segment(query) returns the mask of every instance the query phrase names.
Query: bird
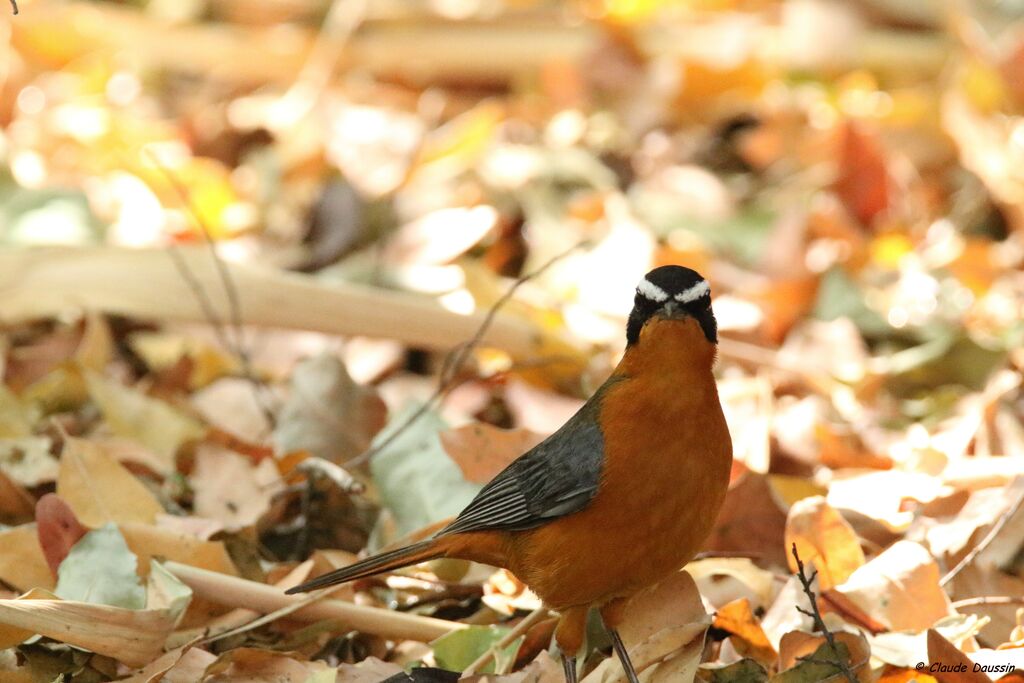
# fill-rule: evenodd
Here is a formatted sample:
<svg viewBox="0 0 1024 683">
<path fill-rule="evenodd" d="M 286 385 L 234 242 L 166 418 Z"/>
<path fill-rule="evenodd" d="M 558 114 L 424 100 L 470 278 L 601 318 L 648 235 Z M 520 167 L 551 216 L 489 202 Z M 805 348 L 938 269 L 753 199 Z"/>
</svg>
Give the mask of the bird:
<svg viewBox="0 0 1024 683">
<path fill-rule="evenodd" d="M 609 377 L 565 424 L 545 440 L 516 459 L 490 481 L 454 519 L 428 538 L 377 554 L 290 589 L 286 593 L 310 591 L 440 558 L 459 558 L 508 569 L 559 615 L 554 638 L 561 655 L 566 683 L 577 683 L 576 657 L 584 642 L 588 611 L 597 608 L 629 683 L 638 683 L 638 676 L 618 631 L 631 597 L 677 572 L 696 555 L 712 529 L 728 488 L 733 447 L 713 376 L 718 337 L 709 284 L 698 272 L 680 265 L 664 265 L 649 271 L 638 285 L 627 322 L 625 351 Z"/>
</svg>

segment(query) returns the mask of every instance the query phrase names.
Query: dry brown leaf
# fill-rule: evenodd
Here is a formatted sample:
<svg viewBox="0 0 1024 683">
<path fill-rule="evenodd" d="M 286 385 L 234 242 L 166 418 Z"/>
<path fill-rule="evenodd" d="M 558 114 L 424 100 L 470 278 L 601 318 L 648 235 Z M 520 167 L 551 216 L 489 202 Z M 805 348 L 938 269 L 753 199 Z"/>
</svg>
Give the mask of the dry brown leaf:
<svg viewBox="0 0 1024 683">
<path fill-rule="evenodd" d="M 542 441 L 544 436 L 524 429 L 507 430 L 484 423 L 477 422 L 454 429 L 444 431 L 439 434 L 442 445 L 447 453 L 457 464 L 467 480 L 478 483 L 487 483 L 515 459 Z"/>
<path fill-rule="evenodd" d="M 288 654 L 252 648 L 235 648 L 223 654 L 207 668 L 203 683 L 304 683 L 313 675 L 328 669 L 327 664 L 321 661 L 299 661 Z"/>
<path fill-rule="evenodd" d="M 34 588 L 52 589 L 55 585 L 55 579 L 50 570 L 43 552 L 40 547 L 35 524 L 26 524 L 16 527 L 0 530 L 0 548 L 4 548 L 0 555 L 0 580 L 19 590 L 24 591 Z"/>
<path fill-rule="evenodd" d="M 139 671 L 127 678 L 121 679 L 121 683 L 155 683 L 165 679 L 165 674 L 180 663 L 184 656 L 191 650 L 198 640 L 194 640 L 186 644 L 175 648 L 166 652 L 149 663 Z M 215 656 L 210 655 L 211 662 Z"/>
<path fill-rule="evenodd" d="M 872 226 L 876 217 L 888 208 L 890 201 L 890 180 L 884 153 L 876 136 L 858 123 L 849 120 L 843 122 L 839 128 L 838 153 L 839 176 L 835 183 L 835 191 L 849 212 L 865 226 Z"/>
<path fill-rule="evenodd" d="M 786 565 L 785 536 L 786 514 L 777 502 L 767 476 L 748 471 L 729 488 L 714 529 L 705 544 L 706 550 L 748 553 L 780 565 Z"/>
<path fill-rule="evenodd" d="M 795 545 L 802 561 L 817 570 L 820 590 L 826 590 L 847 580 L 852 573 L 864 564 L 865 558 L 859 540 L 848 522 L 819 495 L 798 501 L 790 508 L 785 531 L 785 548 L 791 548 Z M 798 571 L 791 553 L 788 557 L 791 572 Z"/>
<path fill-rule="evenodd" d="M 34 600 L 0 600 L 0 622 L 101 654 L 112 657 L 130 666 L 143 666 L 159 655 L 168 635 L 174 627 L 174 617 L 162 610 L 132 610 L 101 605 L 53 599 Z"/>
<path fill-rule="evenodd" d="M 269 508 L 272 499 L 284 486 L 274 462 L 266 459 L 255 465 L 247 458 L 225 449 L 204 444 L 197 449 L 195 469 L 189 479 L 195 494 L 193 507 L 196 515 L 220 521 L 227 529 L 238 529 L 254 525 Z"/>
<path fill-rule="evenodd" d="M 732 635 L 731 641 L 737 652 L 744 657 L 749 657 L 768 667 L 775 663 L 778 656 L 774 648 L 769 641 L 751 608 L 750 603 L 747 599 L 741 599 L 732 602 L 719 609 L 714 618 L 713 627 L 727 631 Z"/>
<path fill-rule="evenodd" d="M 109 522 L 120 524 L 128 522 L 152 523 L 163 508 L 148 489 L 126 469 L 94 443 L 82 439 L 70 438 L 65 441 L 57 483 L 57 493 L 70 507 L 84 525 L 95 528 Z"/>
<path fill-rule="evenodd" d="M 939 584 L 940 574 L 938 566 L 927 550 L 920 545 L 909 541 L 900 541 L 852 573 L 848 580 L 825 593 L 831 597 L 833 591 L 858 609 L 872 621 L 877 622 L 892 630 L 920 631 L 930 627 L 937 621 L 953 613 L 948 597 Z"/>
<path fill-rule="evenodd" d="M 337 670 L 337 683 L 377 683 L 397 674 L 403 673 L 404 669 L 399 665 L 386 662 L 371 656 L 356 664 L 342 664 Z"/>
<path fill-rule="evenodd" d="M 981 673 L 974 673 L 973 668 L 973 662 L 963 653 L 934 629 L 928 629 L 927 635 L 928 653 L 929 662 L 942 665 L 948 671 L 928 671 L 937 679 L 938 683 L 990 683 L 989 677 Z"/>
<path fill-rule="evenodd" d="M 47 494 L 40 499 L 36 506 L 36 521 L 39 543 L 54 578 L 58 576 L 58 568 L 73 546 L 88 532 L 88 528 L 82 525 L 66 502 L 55 494 Z"/>
<path fill-rule="evenodd" d="M 691 668 L 695 671 L 699 661 L 705 631 L 712 621 L 705 611 L 695 581 L 684 571 L 675 574 L 653 587 L 633 597 L 630 601 L 619 630 L 636 670 L 640 672 L 671 656 L 672 664 L 667 668 L 674 673 Z M 602 662 L 596 669 L 583 679 L 583 683 L 610 683 L 625 680 L 625 674 L 618 660 L 613 657 Z M 689 646 L 697 643 L 695 649 Z"/>
<path fill-rule="evenodd" d="M 35 502 L 33 497 L 19 484 L 14 481 L 0 469 L 0 522 L 11 525 L 32 519 Z"/>
</svg>

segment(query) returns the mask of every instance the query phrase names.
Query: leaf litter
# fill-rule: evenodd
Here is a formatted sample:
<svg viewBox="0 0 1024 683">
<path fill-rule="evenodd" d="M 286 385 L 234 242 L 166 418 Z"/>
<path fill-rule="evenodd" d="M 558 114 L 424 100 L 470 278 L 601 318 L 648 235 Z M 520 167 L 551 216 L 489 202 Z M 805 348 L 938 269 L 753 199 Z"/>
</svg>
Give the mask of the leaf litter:
<svg viewBox="0 0 1024 683">
<path fill-rule="evenodd" d="M 492 3 L 493 7 L 367 8 L 339 30 L 337 2 L 321 17 L 299 3 L 170 6 L 155 0 L 142 6 L 107 3 L 29 4 L 9 26 L 17 59 L 5 77 L 0 214 L 0 260 L 0 680 L 353 682 L 423 680 L 552 683 L 562 680 L 548 613 L 509 571 L 445 559 L 345 586 L 319 602 L 288 601 L 280 589 L 351 562 L 361 553 L 422 536 L 452 516 L 503 466 L 553 431 L 598 387 L 619 358 L 633 284 L 650 266 L 682 262 L 711 277 L 721 332 L 717 378 L 737 452 L 728 500 L 701 557 L 633 602 L 621 631 L 644 681 L 817 681 L 1016 681 L 1024 679 L 1024 392 L 1024 253 L 1020 13 L 959 4 L 944 17 L 898 3 L 718 2 Z M 594 630 L 581 659 L 584 683 L 624 680 L 606 638 Z M 358 41 L 350 59 L 360 78 L 339 78 L 329 50 L 296 48 L 315 37 Z M 457 35 L 523 46 L 515 63 L 466 50 Z M 522 22 L 526 10 L 563 38 L 546 52 Z M 412 56 L 395 27 L 401 24 L 431 47 Z"/>
</svg>

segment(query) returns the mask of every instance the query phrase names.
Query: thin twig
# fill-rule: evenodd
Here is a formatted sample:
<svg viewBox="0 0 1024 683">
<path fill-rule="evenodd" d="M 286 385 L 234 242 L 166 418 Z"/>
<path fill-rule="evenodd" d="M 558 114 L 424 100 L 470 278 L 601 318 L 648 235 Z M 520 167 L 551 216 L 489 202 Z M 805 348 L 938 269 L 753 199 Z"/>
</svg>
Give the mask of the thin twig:
<svg viewBox="0 0 1024 683">
<path fill-rule="evenodd" d="M 980 597 L 969 598 L 952 602 L 951 606 L 956 609 L 967 607 L 990 606 L 1024 605 L 1024 596 L 982 596 Z"/>
<path fill-rule="evenodd" d="M 1002 513 L 986 536 L 951 570 L 940 579 L 940 586 L 944 587 L 964 569 L 972 563 L 977 557 L 982 552 L 992 543 L 1008 522 L 1016 513 L 1024 502 L 1024 490 L 1022 490 L 1012 505 Z"/>
<path fill-rule="evenodd" d="M 243 377 L 252 385 L 257 404 L 272 429 L 276 424 L 276 415 L 270 406 L 269 389 L 255 374 L 245 342 L 242 310 L 238 288 L 227 266 L 218 252 L 209 227 L 199 211 L 187 189 L 173 172 L 148 148 L 145 153 L 151 162 L 161 173 L 178 196 L 180 201 L 199 229 L 208 248 L 227 300 L 230 327 L 226 326 L 214 309 L 211 301 L 204 295 L 206 302 L 204 313 L 213 313 L 213 318 L 222 329 L 215 328 L 218 338 L 225 347 L 237 356 L 240 362 Z M 173 247 L 171 252 L 176 254 L 176 265 L 179 270 L 188 270 L 187 265 Z M 234 334 L 234 342 L 229 342 L 225 329 L 231 329 Z M 194 280 L 190 271 L 189 276 Z M 197 281 L 196 286 L 201 290 Z"/>
<path fill-rule="evenodd" d="M 499 651 L 509 645 L 517 638 L 524 634 L 536 623 L 547 616 L 550 610 L 541 605 L 523 619 L 504 636 L 490 647 L 461 673 L 463 678 L 474 675 L 492 659 L 496 656 Z M 502 672 L 496 671 L 499 675 Z"/>
<path fill-rule="evenodd" d="M 353 458 L 344 464 L 348 468 L 353 468 L 369 461 L 372 457 L 386 448 L 425 414 L 437 407 L 454 387 L 453 382 L 475 349 L 479 345 L 501 308 L 509 302 L 520 286 L 540 275 L 556 263 L 587 244 L 585 240 L 577 243 L 553 257 L 536 269 L 519 277 L 491 307 L 471 339 L 453 348 L 446 356 L 442 364 L 436 389 L 420 407 L 411 414 L 383 440 L 360 455 Z"/>
<path fill-rule="evenodd" d="M 840 671 L 849 683 L 857 683 L 857 680 L 848 663 L 842 659 L 836 645 L 835 637 L 825 624 L 817 605 L 817 599 L 812 587 L 812 583 L 817 575 L 817 569 L 808 577 L 805 571 L 805 567 L 798 554 L 796 543 L 793 543 L 791 551 L 797 565 L 797 576 L 801 584 L 804 593 L 808 597 L 811 609 L 807 610 L 798 605 L 796 609 L 813 620 L 817 630 L 821 631 L 835 659 L 824 662 L 833 666 Z"/>
<path fill-rule="evenodd" d="M 19 12 L 19 8 L 16 0 L 10 0 L 10 5 L 11 3 L 13 14 L 18 16 Z"/>
</svg>

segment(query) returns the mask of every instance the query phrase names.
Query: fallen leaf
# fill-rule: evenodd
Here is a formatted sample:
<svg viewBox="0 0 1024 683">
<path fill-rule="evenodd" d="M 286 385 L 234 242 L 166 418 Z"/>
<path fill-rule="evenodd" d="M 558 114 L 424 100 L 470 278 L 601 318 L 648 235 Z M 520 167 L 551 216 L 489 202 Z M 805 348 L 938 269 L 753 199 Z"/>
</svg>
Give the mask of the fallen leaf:
<svg viewBox="0 0 1024 683">
<path fill-rule="evenodd" d="M 423 416 L 375 455 L 370 462 L 370 470 L 385 505 L 394 517 L 396 525 L 395 535 L 400 537 L 459 513 L 475 496 L 480 487 L 464 479 L 459 469 L 443 450 L 438 435 L 447 426 L 440 417 L 430 413 Z M 415 405 L 399 413 L 377 437 L 381 441 L 388 439 L 391 432 L 403 424 Z"/>
<path fill-rule="evenodd" d="M 739 599 L 728 604 L 719 609 L 715 615 L 713 623 L 713 627 L 726 631 L 732 635 L 731 641 L 736 650 L 741 656 L 748 657 L 765 666 L 771 666 L 777 659 L 778 655 L 768 639 L 751 609 L 749 601 L 745 599 Z"/>
<path fill-rule="evenodd" d="M 11 525 L 16 525 L 32 518 L 35 505 L 34 497 L 26 491 L 24 487 L 14 481 L 0 468 L 0 523 Z"/>
<path fill-rule="evenodd" d="M 847 580 L 853 572 L 864 564 L 865 558 L 858 538 L 848 522 L 819 495 L 798 501 L 790 509 L 785 528 L 785 548 L 791 548 L 795 545 L 800 558 L 806 565 L 811 566 L 818 572 L 818 582 L 820 590 L 826 590 Z M 797 569 L 795 557 L 788 553 L 790 571 L 795 573 Z"/>
<path fill-rule="evenodd" d="M 94 372 L 85 372 L 89 393 L 103 414 L 105 420 L 115 434 L 139 442 L 164 459 L 164 465 L 159 474 L 167 474 L 175 470 L 175 454 L 183 444 L 201 438 L 206 431 L 200 422 L 176 409 L 166 402 L 150 397 L 135 389 L 110 380 Z"/>
<path fill-rule="evenodd" d="M 384 425 L 387 417 L 386 406 L 374 390 L 356 384 L 349 375 L 345 366 L 336 356 L 325 353 L 298 363 L 292 375 L 290 396 L 281 410 L 273 436 L 276 451 L 280 455 L 296 451 L 306 451 L 331 462 L 342 463 L 366 451 L 374 437 Z"/>
<path fill-rule="evenodd" d="M 543 440 L 543 436 L 527 430 L 505 430 L 486 423 L 476 422 L 459 428 L 442 431 L 439 435 L 443 448 L 461 469 L 465 479 L 472 482 L 484 484 L 492 479 L 511 462 Z"/>
<path fill-rule="evenodd" d="M 744 659 L 725 666 L 702 665 L 698 672 L 696 680 L 708 683 L 766 683 L 769 679 L 767 672 L 762 666 L 752 659 Z"/>
<path fill-rule="evenodd" d="M 780 565 L 786 565 L 785 536 L 786 514 L 776 500 L 767 476 L 748 471 L 729 488 L 714 528 L 705 544 L 705 549 L 712 551 L 748 553 Z"/>
<path fill-rule="evenodd" d="M 981 673 L 973 672 L 973 662 L 964 654 L 947 640 L 935 629 L 927 629 L 928 662 L 939 666 L 929 668 L 929 673 L 933 675 L 939 683 L 990 683 L 989 677 Z"/>
<path fill-rule="evenodd" d="M 57 494 L 46 494 L 36 504 L 36 523 L 39 543 L 53 576 L 57 577 L 59 566 L 74 545 L 88 532 L 88 528 L 81 524 L 71 508 Z"/>
<path fill-rule="evenodd" d="M 255 465 L 247 458 L 225 449 L 202 444 L 197 450 L 195 468 L 189 479 L 195 494 L 193 507 L 196 515 L 220 521 L 227 529 L 239 529 L 254 525 L 269 508 L 273 497 L 284 487 L 274 462 L 266 459 Z"/>
<path fill-rule="evenodd" d="M 639 673 L 659 663 L 666 665 L 660 674 L 656 669 L 650 675 L 660 680 L 678 680 L 678 676 L 692 676 L 699 664 L 705 633 L 711 621 L 705 610 L 693 578 L 683 570 L 630 599 L 618 629 L 635 669 Z M 611 656 L 584 678 L 582 683 L 608 683 L 625 680 L 625 674 L 617 658 Z"/>
<path fill-rule="evenodd" d="M 760 568 L 747 558 L 710 558 L 695 560 L 686 565 L 686 571 L 693 577 L 699 588 L 702 598 L 717 609 L 739 599 L 746 599 L 756 610 L 765 609 L 772 603 L 777 591 L 775 575 L 771 572 Z"/>
<path fill-rule="evenodd" d="M 219 656 L 215 662 L 208 666 L 203 679 L 204 683 L 305 683 L 312 676 L 327 669 L 327 664 L 321 661 L 300 661 L 289 654 L 251 648 L 235 648 Z"/>
<path fill-rule="evenodd" d="M 890 206 L 890 180 L 885 156 L 876 136 L 859 123 L 847 119 L 839 127 L 838 155 L 839 175 L 835 183 L 835 191 L 849 212 L 865 226 L 871 227 L 876 217 Z"/>
<path fill-rule="evenodd" d="M 0 469 L 15 482 L 26 487 L 32 487 L 55 480 L 59 469 L 58 461 L 51 453 L 51 441 L 49 437 L 29 437 L 0 439 Z"/>
<path fill-rule="evenodd" d="M 129 549 L 124 538 L 115 525 L 109 523 L 86 534 L 74 545 L 59 567 L 57 586 L 54 591 L 56 595 L 64 599 L 138 610 L 145 606 L 145 592 L 140 584 L 136 570 L 137 558 Z"/>
<path fill-rule="evenodd" d="M 380 683 L 392 676 L 404 674 L 404 669 L 399 665 L 386 662 L 371 656 L 356 664 L 345 663 L 338 667 L 337 674 L 337 683 Z"/>
<path fill-rule="evenodd" d="M 834 592 L 872 620 L 892 630 L 920 631 L 930 627 L 937 621 L 952 614 L 949 599 L 939 584 L 940 574 L 938 565 L 923 546 L 909 541 L 899 541 L 852 573 L 846 581 L 825 593 L 830 599 Z"/>
<path fill-rule="evenodd" d="M 4 439 L 29 437 L 32 433 L 32 426 L 35 421 L 32 408 L 24 404 L 6 385 L 0 383 L 0 438 Z"/>
<path fill-rule="evenodd" d="M 146 487 L 127 470 L 95 444 L 82 439 L 69 438 L 65 441 L 57 483 L 57 493 L 69 506 L 84 525 L 97 528 L 108 522 L 120 523 L 129 522 L 152 523 L 163 508 Z"/>
<path fill-rule="evenodd" d="M 272 429 L 263 410 L 260 396 L 261 388 L 248 378 L 226 377 L 213 382 L 190 396 L 190 402 L 207 423 L 228 433 L 238 439 L 252 443 L 263 444 L 270 436 Z"/>
<path fill-rule="evenodd" d="M 34 588 L 52 589 L 55 584 L 55 575 L 51 573 L 39 543 L 36 524 L 24 524 L 19 526 L 0 530 L 0 548 L 4 548 L 0 555 L 0 580 L 18 590 L 25 591 Z"/>
<path fill-rule="evenodd" d="M 442 668 L 454 671 L 462 671 L 493 647 L 508 633 L 508 629 L 495 626 L 472 626 L 444 635 L 431 643 L 437 665 Z M 483 672 L 494 672 L 496 667 L 503 668 L 511 664 L 523 640 L 521 635 L 511 643 L 496 651 L 490 662 L 483 668 Z"/>
</svg>

